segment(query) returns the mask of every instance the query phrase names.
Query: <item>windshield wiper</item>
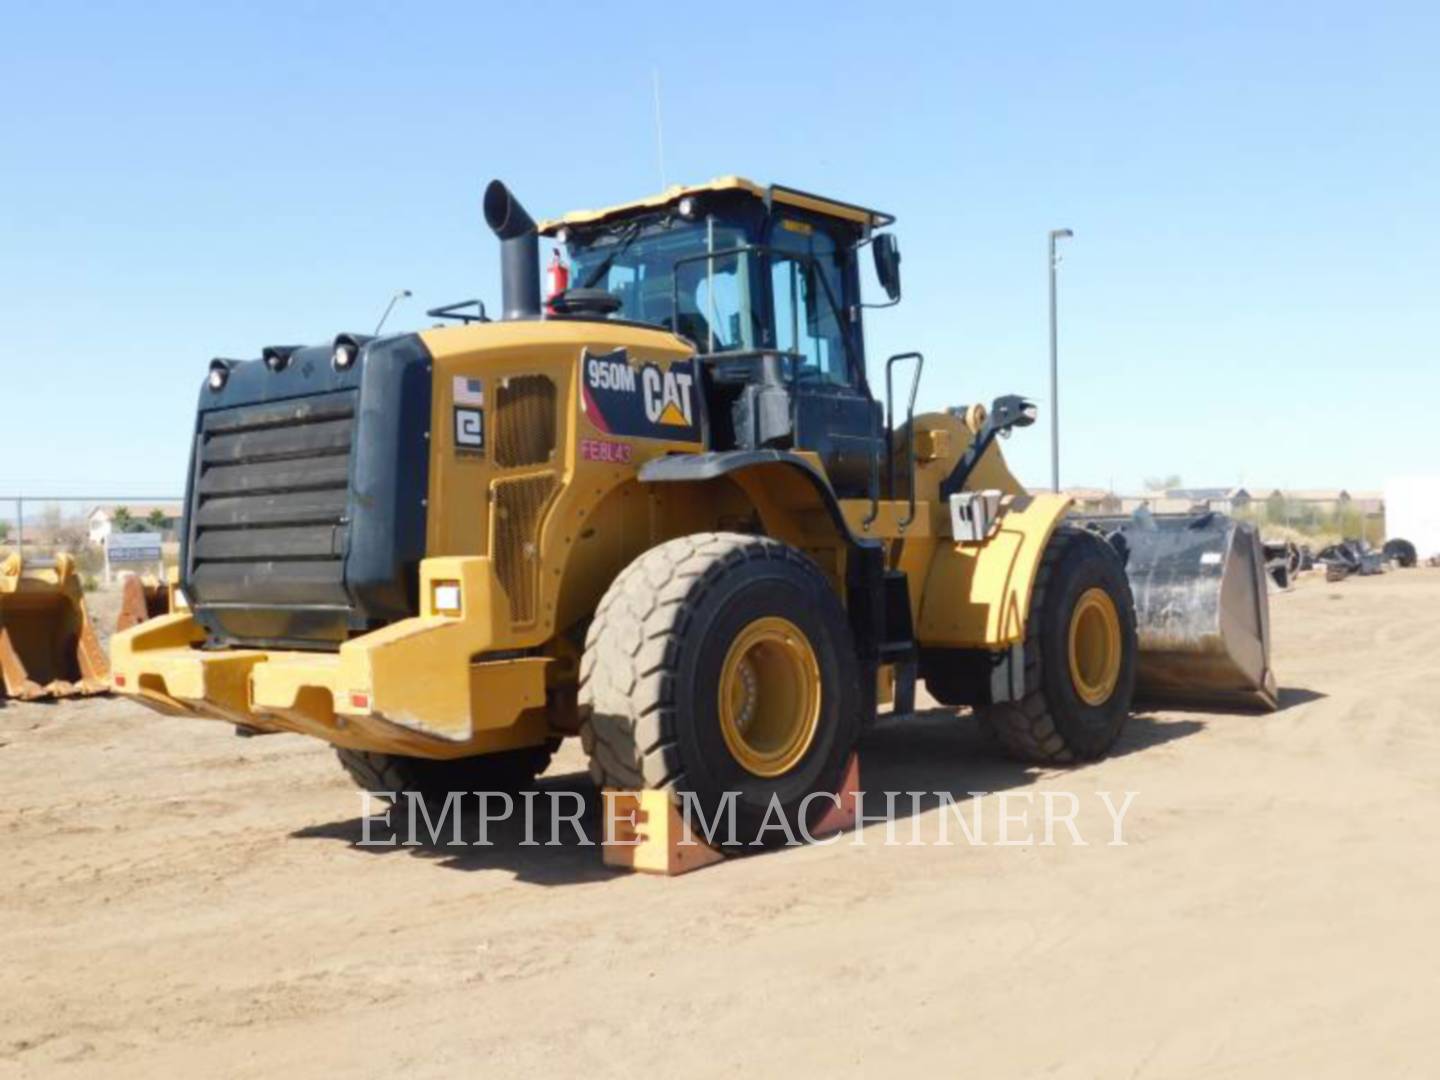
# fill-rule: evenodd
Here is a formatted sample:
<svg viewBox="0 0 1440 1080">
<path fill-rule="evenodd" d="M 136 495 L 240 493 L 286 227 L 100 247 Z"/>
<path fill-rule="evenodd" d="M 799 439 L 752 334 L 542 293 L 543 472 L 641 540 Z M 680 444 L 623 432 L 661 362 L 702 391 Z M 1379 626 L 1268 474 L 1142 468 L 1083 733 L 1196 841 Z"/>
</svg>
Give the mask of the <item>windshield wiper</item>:
<svg viewBox="0 0 1440 1080">
<path fill-rule="evenodd" d="M 586 289 L 593 288 L 605 275 L 617 259 L 624 254 L 638 237 L 643 227 L 643 222 L 637 221 L 632 225 L 624 236 L 616 244 L 614 248 L 595 268 L 578 287 Z"/>
</svg>

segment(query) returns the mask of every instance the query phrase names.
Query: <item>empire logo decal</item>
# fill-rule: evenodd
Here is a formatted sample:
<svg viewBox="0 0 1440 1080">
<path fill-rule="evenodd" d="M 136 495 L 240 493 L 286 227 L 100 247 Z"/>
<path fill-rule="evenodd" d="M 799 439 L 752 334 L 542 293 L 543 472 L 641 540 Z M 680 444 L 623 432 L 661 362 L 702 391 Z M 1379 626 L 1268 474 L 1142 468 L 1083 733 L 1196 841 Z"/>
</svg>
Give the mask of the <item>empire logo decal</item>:
<svg viewBox="0 0 1440 1080">
<path fill-rule="evenodd" d="M 485 446 L 484 427 L 484 415 L 481 410 L 456 406 L 454 410 L 454 436 L 457 452 L 461 454 L 483 454 Z"/>
<path fill-rule="evenodd" d="M 457 452 L 461 456 L 483 456 L 485 447 L 485 436 L 483 407 L 485 402 L 483 380 L 477 377 L 458 375 L 453 377 L 452 388 L 454 423 L 454 440 Z"/>
<path fill-rule="evenodd" d="M 701 439 L 696 399 L 694 361 L 674 361 L 666 369 L 650 361 L 636 367 L 631 365 L 626 350 L 621 350 L 597 356 L 583 351 L 581 360 L 585 410 L 592 422 L 604 433 L 670 441 L 699 443 Z"/>
</svg>

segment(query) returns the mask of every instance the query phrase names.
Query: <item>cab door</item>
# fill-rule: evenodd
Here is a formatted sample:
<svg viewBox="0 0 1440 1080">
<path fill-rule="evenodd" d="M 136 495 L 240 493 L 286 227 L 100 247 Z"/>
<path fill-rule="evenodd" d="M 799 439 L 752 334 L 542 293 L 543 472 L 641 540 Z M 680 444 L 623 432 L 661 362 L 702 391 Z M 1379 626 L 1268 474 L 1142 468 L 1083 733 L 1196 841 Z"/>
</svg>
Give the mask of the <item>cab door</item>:
<svg viewBox="0 0 1440 1080">
<path fill-rule="evenodd" d="M 842 497 L 863 497 L 870 491 L 872 471 L 883 450 L 882 408 L 870 395 L 863 375 L 863 344 L 857 329 L 847 335 L 849 315 L 841 250 L 834 237 L 820 225 L 795 217 L 779 216 L 772 221 L 768 238 L 770 298 L 775 348 L 798 357 L 794 383 L 795 447 L 819 454 L 836 493 Z"/>
</svg>

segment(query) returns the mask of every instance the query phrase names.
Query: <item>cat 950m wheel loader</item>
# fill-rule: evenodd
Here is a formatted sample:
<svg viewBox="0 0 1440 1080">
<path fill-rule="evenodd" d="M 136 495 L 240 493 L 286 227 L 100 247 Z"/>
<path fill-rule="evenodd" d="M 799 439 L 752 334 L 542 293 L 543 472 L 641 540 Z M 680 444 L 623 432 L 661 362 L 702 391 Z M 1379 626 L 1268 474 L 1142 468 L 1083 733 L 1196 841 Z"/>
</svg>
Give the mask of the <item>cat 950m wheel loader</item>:
<svg viewBox="0 0 1440 1080">
<path fill-rule="evenodd" d="M 256 360 L 215 359 L 200 393 L 188 485 L 180 583 L 191 606 L 116 636 L 112 652 L 115 689 L 166 713 L 217 718 L 252 732 L 294 731 L 330 741 L 360 784 L 385 790 L 472 791 L 528 784 L 563 736 L 580 736 L 600 784 L 691 792 L 708 815 L 733 790 L 740 824 L 754 826 L 773 799 L 794 820 L 807 793 L 835 790 L 860 731 L 897 692 L 903 703 L 919 677 L 942 703 L 977 707 L 1004 747 L 1028 761 L 1070 763 L 1103 755 L 1126 721 L 1136 677 L 1135 610 L 1121 557 L 1101 536 L 1065 525 L 1066 498 L 1025 492 L 1005 466 L 996 438 L 1035 419 L 1022 398 L 914 416 L 922 358 L 912 352 L 877 363 L 885 393 L 872 390 L 862 336 L 861 257 L 870 258 L 889 303 L 900 299 L 899 253 L 886 214 L 791 189 L 727 178 L 536 226 L 501 182 L 487 187 L 483 212 L 502 245 L 503 318 L 491 322 L 476 301 L 431 311 L 459 324 L 381 337 L 342 334 L 323 346 L 267 346 Z M 540 296 L 539 236 L 555 243 L 547 296 Z"/>
</svg>

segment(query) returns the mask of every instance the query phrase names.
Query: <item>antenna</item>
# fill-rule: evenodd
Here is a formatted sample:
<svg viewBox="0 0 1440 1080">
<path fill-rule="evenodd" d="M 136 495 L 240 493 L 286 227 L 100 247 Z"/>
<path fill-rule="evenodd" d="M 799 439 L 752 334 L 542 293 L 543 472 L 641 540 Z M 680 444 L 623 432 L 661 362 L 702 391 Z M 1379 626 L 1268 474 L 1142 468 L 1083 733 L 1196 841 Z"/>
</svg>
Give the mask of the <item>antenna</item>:
<svg viewBox="0 0 1440 1080">
<path fill-rule="evenodd" d="M 660 78 L 657 66 L 652 71 L 652 76 L 657 157 L 661 188 L 663 191 L 667 186 L 667 181 L 664 158 L 663 133 L 663 122 L 661 104 Z"/>
<path fill-rule="evenodd" d="M 382 327 L 388 318 L 397 302 L 403 299 L 407 299 L 412 296 L 412 292 L 407 289 L 402 289 L 393 294 L 388 303 L 380 319 L 375 328 L 374 335 L 378 336 Z"/>
</svg>

